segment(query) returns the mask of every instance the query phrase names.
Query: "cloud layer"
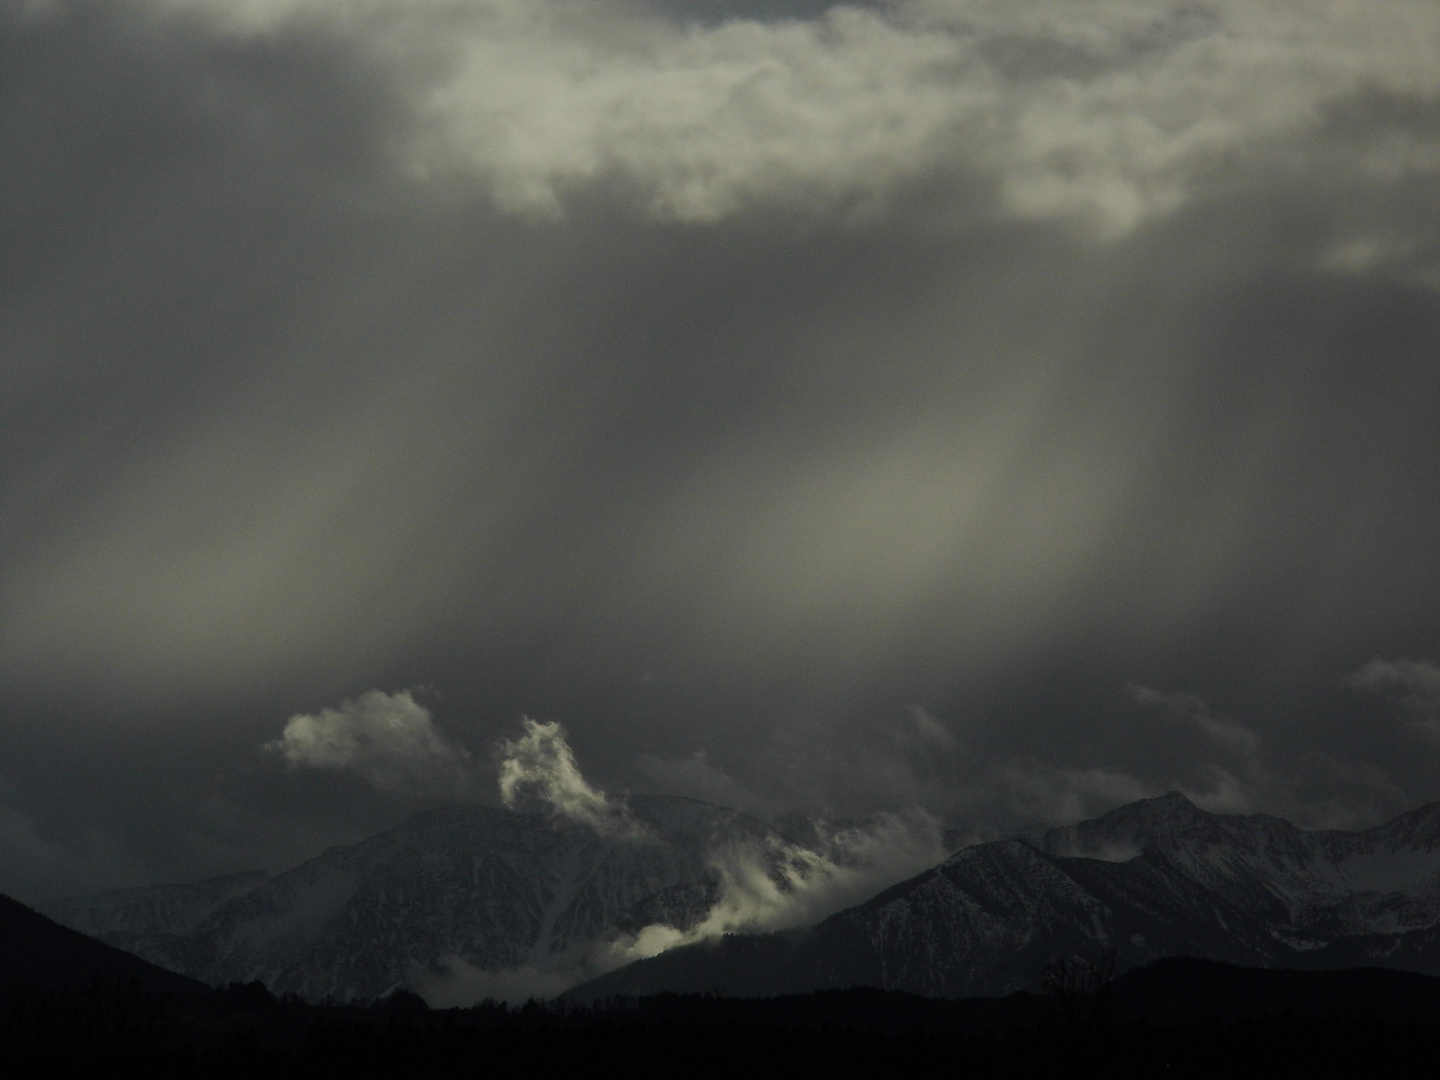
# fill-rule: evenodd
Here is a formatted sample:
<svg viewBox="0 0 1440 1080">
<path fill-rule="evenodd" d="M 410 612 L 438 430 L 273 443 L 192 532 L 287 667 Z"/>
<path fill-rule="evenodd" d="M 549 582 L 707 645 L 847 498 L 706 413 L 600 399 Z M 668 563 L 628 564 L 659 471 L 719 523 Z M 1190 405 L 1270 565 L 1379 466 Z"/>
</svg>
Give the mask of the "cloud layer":
<svg viewBox="0 0 1440 1080">
<path fill-rule="evenodd" d="M 761 204 L 864 217 L 909 189 L 936 181 L 993 184 L 1002 211 L 1023 217 L 1071 217 L 1116 234 L 1235 178 L 1237 162 L 1282 169 L 1307 167 L 1284 154 L 1323 132 L 1331 105 L 1361 92 L 1410 99 L 1432 98 L 1439 87 L 1440 16 L 1426 0 L 1231 0 L 1163 5 L 1133 0 L 1047 0 L 1019 5 L 1001 0 L 905 0 L 876 9 L 838 5 L 814 19 L 681 24 L 647 16 L 635 5 L 554 0 L 440 0 L 420 5 L 395 1 L 276 0 L 244 4 L 205 0 L 169 0 L 161 6 L 199 13 L 241 36 L 304 26 L 362 40 L 407 74 L 419 129 L 406 150 L 411 168 L 427 176 L 477 177 L 502 206 L 522 214 L 559 215 L 570 194 L 593 184 L 618 184 L 660 218 L 710 223 Z M 1401 177 L 1440 171 L 1434 143 L 1398 128 L 1341 147 L 1358 173 Z"/>
<path fill-rule="evenodd" d="M 595 792 L 658 788 L 769 811 L 854 819 L 908 805 L 981 833 L 1033 820 L 1065 820 L 1177 784 L 1214 806 L 1287 812 L 1309 823 L 1363 823 L 1440 794 L 1425 742 L 1424 670 L 1386 659 L 1359 695 L 1339 682 L 1371 657 L 1433 657 L 1440 592 L 1436 341 L 1440 339 L 1440 66 L 1431 0 L 1274 0 L 823 3 L 560 0 L 58 0 L 0 7 L 0 296 L 0 781 L 5 781 L 0 887 L 31 896 L 113 876 L 128 884 L 276 865 L 386 827 L 428 800 L 476 794 L 459 747 L 491 747 L 523 714 L 562 720 Z M 384 694 L 393 729 L 367 717 L 362 690 L 427 685 L 446 691 L 445 725 Z M 517 792 L 538 799 L 564 762 L 538 745 Z M 296 712 L 309 719 L 268 758 L 253 752 Z M 601 805 L 563 777 L 552 790 L 583 814 Z"/>
</svg>

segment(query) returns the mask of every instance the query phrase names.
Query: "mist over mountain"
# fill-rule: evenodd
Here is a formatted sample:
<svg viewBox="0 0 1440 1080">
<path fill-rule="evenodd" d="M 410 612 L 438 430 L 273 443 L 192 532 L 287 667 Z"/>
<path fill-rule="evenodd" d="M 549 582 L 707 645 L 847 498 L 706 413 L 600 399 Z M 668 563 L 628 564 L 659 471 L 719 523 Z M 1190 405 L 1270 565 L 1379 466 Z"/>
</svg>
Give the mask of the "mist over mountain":
<svg viewBox="0 0 1440 1080">
<path fill-rule="evenodd" d="M 624 819 L 598 829 L 595 822 L 481 807 L 458 807 L 421 813 L 400 826 L 355 845 L 332 849 L 274 878 L 250 873 L 186 885 L 143 888 L 44 903 L 46 914 L 157 963 L 215 985 L 260 980 L 277 993 L 296 993 L 310 1000 L 369 1001 L 399 986 L 419 989 L 435 1003 L 468 1004 L 486 997 L 520 1000 L 553 994 L 635 958 L 741 927 L 798 925 L 845 904 L 877 870 L 831 834 L 826 845 L 803 846 L 750 815 L 686 799 L 636 796 L 624 803 Z"/>
<path fill-rule="evenodd" d="M 357 845 L 332 850 L 265 881 L 246 876 L 47 903 L 46 912 L 146 958 L 215 985 L 253 980 L 313 1000 L 370 1000 L 401 986 L 418 989 L 435 1005 L 561 994 L 577 1001 L 666 991 L 764 996 L 861 985 L 951 999 L 1037 989 L 1043 967 L 1057 958 L 1112 956 L 1121 971 L 1177 955 L 1258 967 L 1325 969 L 1377 966 L 1440 975 L 1440 803 L 1422 807 L 1367 831 L 1303 830 L 1274 816 L 1210 814 L 1174 793 L 1124 806 L 1101 817 L 1030 836 L 974 843 L 888 888 L 884 872 L 833 845 L 824 854 L 743 813 L 681 798 L 631 797 L 622 829 L 545 814 L 467 807 L 428 812 Z M 868 881 L 871 894 L 843 906 Z"/>
<path fill-rule="evenodd" d="M 1188 956 L 1262 967 L 1308 968 L 1387 967 L 1440 975 L 1440 805 L 1431 804 L 1366 831 L 1302 830 L 1273 816 L 1212 815 L 1175 793 L 1121 807 L 1102 817 L 1034 837 L 982 843 L 956 852 L 938 866 L 803 931 L 764 935 L 733 935 L 641 961 L 573 990 L 576 999 L 724 987 L 726 993 L 749 996 L 863 985 L 949 998 L 1037 989 L 1044 966 L 1059 957 L 1113 955 L 1120 971 L 1169 956 Z"/>
</svg>

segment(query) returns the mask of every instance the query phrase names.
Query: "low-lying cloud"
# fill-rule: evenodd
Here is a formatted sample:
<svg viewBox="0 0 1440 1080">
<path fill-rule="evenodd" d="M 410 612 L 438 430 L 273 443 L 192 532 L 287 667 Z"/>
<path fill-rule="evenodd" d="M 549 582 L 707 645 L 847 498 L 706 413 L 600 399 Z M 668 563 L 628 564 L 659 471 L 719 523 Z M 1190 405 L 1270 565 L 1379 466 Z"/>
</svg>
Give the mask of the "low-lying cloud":
<svg viewBox="0 0 1440 1080">
<path fill-rule="evenodd" d="M 702 920 L 686 928 L 657 922 L 638 930 L 509 969 L 485 970 L 458 956 L 444 957 L 436 970 L 416 973 L 416 983 L 433 1007 L 466 1006 L 488 998 L 516 1003 L 532 998 L 553 997 L 586 980 L 668 950 L 738 932 L 765 932 L 806 926 L 875 895 L 884 888 L 933 866 L 946 856 L 938 821 L 922 812 L 880 814 L 867 823 L 835 831 L 819 851 L 774 838 L 769 841 L 718 847 L 707 854 L 718 881 L 718 898 Z"/>
<path fill-rule="evenodd" d="M 715 883 L 715 901 L 691 924 L 651 923 L 632 933 L 614 933 L 555 954 L 538 953 L 512 969 L 485 969 L 456 954 L 412 975 L 421 992 L 435 1006 L 465 1005 L 488 998 L 516 1002 L 557 993 L 631 962 L 731 933 L 771 932 L 812 925 L 942 861 L 957 846 L 996 837 L 993 828 L 948 833 L 940 816 L 915 805 L 848 823 L 794 812 L 774 816 L 779 805 L 743 786 L 701 750 L 681 759 L 644 754 L 636 765 L 661 786 L 725 806 L 744 801 L 773 821 L 774 831 L 744 840 L 718 840 L 702 854 Z M 1310 827 L 1354 827 L 1372 824 L 1377 809 L 1400 794 L 1381 770 L 1316 754 L 1305 760 L 1300 771 L 1273 768 L 1260 735 L 1241 721 L 1218 714 L 1199 694 L 1126 685 L 1128 699 L 1196 741 L 1186 770 L 1144 778 L 1120 768 L 1058 764 L 1030 756 L 981 760 L 954 727 L 915 705 L 874 731 L 867 763 L 894 793 L 924 792 L 921 761 L 942 758 L 962 771 L 949 792 L 983 817 L 1002 816 L 1017 824 L 1067 824 L 1135 800 L 1178 788 L 1208 810 L 1221 813 L 1273 812 Z M 448 744 L 408 693 L 388 695 L 376 691 L 332 709 L 290 720 L 284 738 L 267 745 L 297 765 L 358 770 L 376 782 L 396 783 L 397 761 L 446 759 Z M 537 812 L 593 830 L 607 842 L 622 844 L 659 839 L 626 805 L 586 778 L 560 724 L 525 717 L 519 734 L 494 745 L 498 789 L 502 803 L 518 812 Z M 1376 661 L 1347 680 L 1355 687 L 1395 693 L 1415 712 L 1434 708 L 1440 670 L 1425 662 Z M 1134 852 L 1116 849 L 1097 856 L 1122 861 Z"/>
<path fill-rule="evenodd" d="M 578 983 L 588 969 L 572 965 L 549 967 L 533 964 L 498 970 L 483 969 L 457 955 L 446 955 L 438 961 L 436 970 L 415 973 L 415 981 L 428 1004 L 433 1008 L 467 1007 L 488 1000 L 518 1003 L 533 999 L 541 1000 L 557 996 Z"/>
<path fill-rule="evenodd" d="M 1205 809 L 1218 813 L 1274 813 L 1304 827 L 1363 829 L 1407 808 L 1412 800 L 1380 764 L 1315 746 L 1296 750 L 1262 734 L 1264 720 L 1227 716 L 1193 691 L 1156 689 L 1131 683 L 1118 688 L 1110 706 L 1125 725 L 1125 739 L 1067 748 L 1055 745 L 1018 753 L 986 741 L 988 731 L 915 707 L 851 727 L 839 741 L 797 723 L 776 732 L 767 756 L 756 762 L 747 778 L 758 792 L 771 796 L 795 773 L 810 778 L 817 792 L 795 791 L 795 800 L 823 805 L 823 792 L 853 792 L 872 805 L 919 805 L 951 825 L 972 827 L 956 833 L 976 842 L 1016 830 L 1072 824 L 1130 802 L 1179 790 Z M 1416 663 L 1406 668 L 1375 668 L 1366 681 L 1405 695 L 1406 724 L 1427 738 L 1426 720 L 1440 715 L 1440 695 L 1429 697 L 1433 667 Z"/>
<path fill-rule="evenodd" d="M 472 771 L 468 752 L 448 738 L 435 726 L 431 712 L 407 690 L 392 694 L 373 690 L 316 713 L 291 716 L 279 738 L 264 744 L 264 750 L 281 755 L 291 767 L 354 772 L 379 790 L 417 789 L 458 793 L 468 784 Z"/>
<path fill-rule="evenodd" d="M 717 899 L 703 917 L 688 927 L 655 922 L 632 934 L 619 934 L 508 969 L 482 969 L 460 956 L 443 957 L 437 969 L 415 973 L 416 983 L 432 1006 L 464 1005 L 488 998 L 511 1001 L 550 996 L 635 960 L 733 932 L 760 932 L 806 926 L 938 863 L 946 854 L 940 820 L 914 807 L 908 811 L 879 813 L 862 823 L 833 825 L 809 820 L 805 844 L 776 833 L 745 841 L 718 841 L 703 854 L 717 885 Z M 496 745 L 502 801 L 513 809 L 541 810 L 570 822 L 593 828 L 602 836 L 624 842 L 649 835 L 624 805 L 584 779 L 560 724 L 524 718 L 522 735 Z"/>
</svg>

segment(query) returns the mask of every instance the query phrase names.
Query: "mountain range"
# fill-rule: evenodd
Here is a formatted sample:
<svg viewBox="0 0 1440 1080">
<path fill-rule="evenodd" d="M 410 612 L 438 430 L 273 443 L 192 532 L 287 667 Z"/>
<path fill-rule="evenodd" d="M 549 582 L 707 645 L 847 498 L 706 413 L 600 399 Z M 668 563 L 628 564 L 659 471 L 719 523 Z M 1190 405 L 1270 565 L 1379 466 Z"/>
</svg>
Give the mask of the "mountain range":
<svg viewBox="0 0 1440 1080">
<path fill-rule="evenodd" d="M 1427 806 L 1366 831 L 1304 830 L 1273 816 L 1209 814 L 1178 793 L 1129 804 L 1091 821 L 965 847 L 929 869 L 806 929 L 769 933 L 732 933 L 676 948 L 614 970 L 608 947 L 649 927 L 669 927 L 677 940 L 706 921 L 723 897 L 725 853 L 742 853 L 775 891 L 789 889 L 816 854 L 795 838 L 745 814 L 685 799 L 635 796 L 621 825 L 602 828 L 478 806 L 429 811 L 360 844 L 333 849 L 275 878 L 244 874 L 188 885 L 133 889 L 39 905 L 53 919 L 211 984 L 254 980 L 313 1000 L 370 998 L 402 985 L 419 986 L 447 964 L 462 963 L 477 971 L 566 970 L 574 982 L 601 971 L 566 995 L 581 1000 L 669 991 L 769 995 L 862 985 L 942 997 L 993 995 L 1037 987 L 1043 967 L 1056 956 L 1111 957 L 1120 971 L 1179 955 L 1260 967 L 1308 968 L 1387 967 L 1440 975 L 1440 804 Z"/>
<path fill-rule="evenodd" d="M 450 964 L 477 971 L 590 971 L 607 966 L 606 945 L 654 925 L 686 932 L 707 917 L 721 893 L 723 856 L 740 853 L 781 884 L 788 864 L 809 854 L 757 818 L 684 798 L 633 797 L 624 816 L 595 827 L 548 816 L 475 806 L 453 807 L 421 813 L 395 828 L 353 845 L 334 848 L 280 875 L 241 874 L 189 884 L 119 890 L 93 897 L 53 900 L 37 907 L 57 921 L 168 968 L 216 985 L 259 980 L 277 994 L 292 993 L 313 1001 L 372 999 L 400 986 L 423 986 Z"/>
<path fill-rule="evenodd" d="M 933 868 L 800 932 L 727 936 L 639 961 L 571 990 L 573 999 L 715 988 L 746 997 L 860 985 L 946 997 L 996 995 L 1037 986 L 1044 966 L 1057 956 L 1110 957 L 1120 971 L 1178 954 L 1258 967 L 1329 968 L 1379 966 L 1440 975 L 1440 805 L 1429 805 L 1367 831 L 1303 830 L 1276 817 L 1219 815 L 1203 811 L 1179 793 L 1137 802 L 1077 825 L 966 847 Z"/>
</svg>

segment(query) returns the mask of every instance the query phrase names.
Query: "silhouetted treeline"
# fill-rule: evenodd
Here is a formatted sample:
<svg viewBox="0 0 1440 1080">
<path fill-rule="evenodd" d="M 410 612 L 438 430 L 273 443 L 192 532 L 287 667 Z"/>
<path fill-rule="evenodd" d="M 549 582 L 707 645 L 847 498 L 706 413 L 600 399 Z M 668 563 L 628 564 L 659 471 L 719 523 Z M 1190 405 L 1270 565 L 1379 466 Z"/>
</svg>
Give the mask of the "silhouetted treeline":
<svg viewBox="0 0 1440 1080">
<path fill-rule="evenodd" d="M 81 989 L 11 989 L 0 1001 L 0 1041 L 8 1060 L 49 1062 L 49 1070 L 144 1068 L 149 1076 L 357 1077 L 407 1075 L 417 1069 L 456 1069 L 468 1074 L 499 1069 L 611 1068 L 636 1075 L 701 1076 L 794 1069 L 905 1070 L 983 1076 L 1052 1069 L 1076 1072 L 1256 1075 L 1314 1067 L 1368 1069 L 1396 1067 L 1440 1044 L 1440 980 L 1391 972 L 1276 973 L 1177 959 L 1128 974 L 1095 991 L 1108 994 L 1106 1009 L 1074 1009 L 1051 993 L 948 1002 L 864 988 L 769 999 L 736 999 L 713 995 L 665 995 L 582 1006 L 560 1002 L 431 1011 L 415 995 L 399 992 L 372 1006 L 322 1006 L 277 999 L 258 983 L 201 994 L 157 994 L 136 982 L 96 981 Z"/>
</svg>

